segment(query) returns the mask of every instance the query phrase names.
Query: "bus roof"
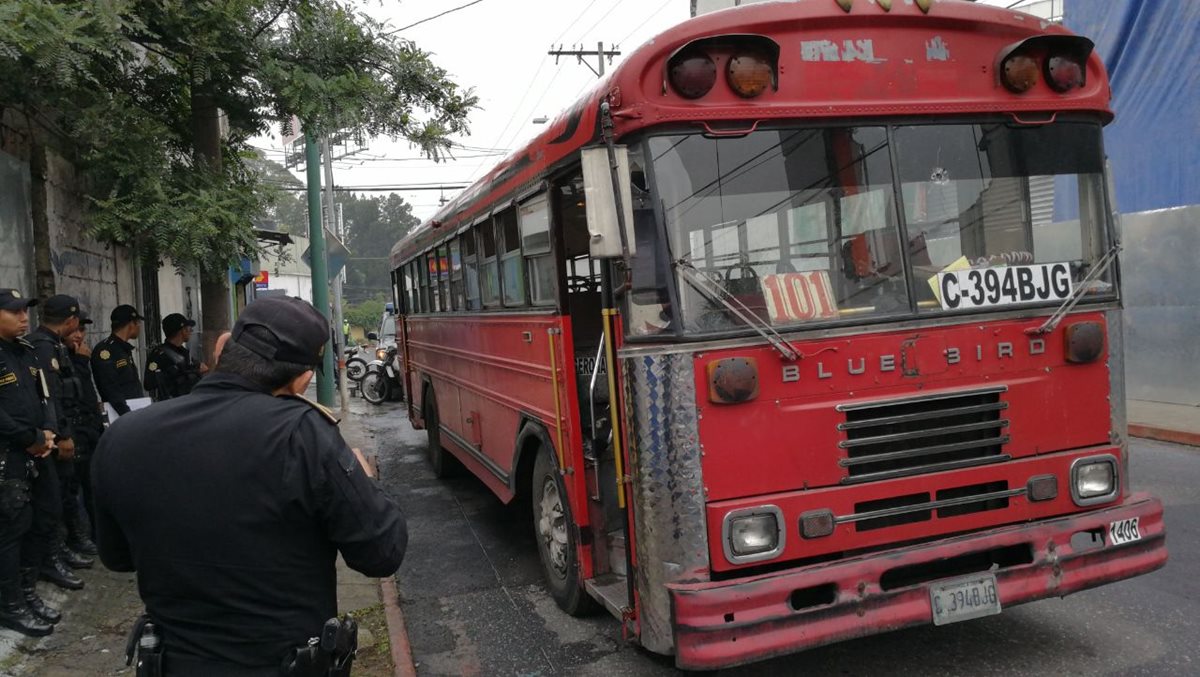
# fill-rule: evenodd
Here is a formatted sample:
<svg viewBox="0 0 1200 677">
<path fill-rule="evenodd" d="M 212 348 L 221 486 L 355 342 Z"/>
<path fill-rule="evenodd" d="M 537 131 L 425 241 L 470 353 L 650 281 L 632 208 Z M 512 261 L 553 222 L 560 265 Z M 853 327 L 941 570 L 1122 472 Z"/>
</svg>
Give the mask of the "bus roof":
<svg viewBox="0 0 1200 677">
<path fill-rule="evenodd" d="M 1025 13 L 958 0 L 933 0 L 927 13 L 912 0 L 895 0 L 886 11 L 878 0 L 854 0 L 848 12 L 835 0 L 777 0 L 719 10 L 682 22 L 640 46 L 536 136 L 471 185 L 393 247 L 391 257 L 393 268 L 449 233 L 489 215 L 494 206 L 506 206 L 537 188 L 549 173 L 572 162 L 580 148 L 599 142 L 598 108 L 603 99 L 609 100 L 618 138 L 652 126 L 696 126 L 710 132 L 740 121 L 894 118 L 1007 114 L 1022 122 L 1048 121 L 1061 112 L 1081 112 L 1095 114 L 1106 122 L 1112 118 L 1108 77 L 1089 40 L 1074 38 L 1073 45 L 1086 44 L 1085 86 L 1063 94 L 1041 85 L 1018 95 L 1000 85 L 998 70 L 999 59 L 1019 44 L 1045 56 L 1047 47 L 1037 41 L 1071 38 L 1066 28 Z M 676 93 L 668 83 L 667 61 L 685 49 L 736 49 L 739 43 L 776 46 L 776 85 L 754 99 L 743 98 L 718 85 L 700 98 L 689 100 Z"/>
</svg>

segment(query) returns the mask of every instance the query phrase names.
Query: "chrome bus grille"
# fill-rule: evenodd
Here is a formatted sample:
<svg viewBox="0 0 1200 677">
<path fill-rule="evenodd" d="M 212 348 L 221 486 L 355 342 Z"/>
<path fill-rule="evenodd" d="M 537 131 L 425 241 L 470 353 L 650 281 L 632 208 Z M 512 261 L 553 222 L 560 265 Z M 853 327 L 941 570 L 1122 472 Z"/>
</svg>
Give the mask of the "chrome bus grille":
<svg viewBox="0 0 1200 677">
<path fill-rule="evenodd" d="M 839 405 L 846 419 L 837 426 L 847 437 L 838 445 L 846 451 L 846 457 L 838 461 L 848 472 L 842 484 L 858 483 L 941 471 L 1003 461 L 1011 457 L 1003 453 L 1003 445 L 1009 441 L 1007 430 L 1009 422 L 1000 415 L 1009 405 L 999 398 L 1007 387 L 997 386 L 969 391 L 873 402 Z"/>
</svg>

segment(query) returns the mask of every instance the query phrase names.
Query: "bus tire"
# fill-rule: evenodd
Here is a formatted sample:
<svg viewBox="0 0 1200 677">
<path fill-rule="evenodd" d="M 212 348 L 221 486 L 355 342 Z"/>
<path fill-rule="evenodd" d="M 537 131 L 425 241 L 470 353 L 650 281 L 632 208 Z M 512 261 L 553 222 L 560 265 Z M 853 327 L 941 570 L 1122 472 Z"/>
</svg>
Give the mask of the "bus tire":
<svg viewBox="0 0 1200 677">
<path fill-rule="evenodd" d="M 425 408 L 424 421 L 427 434 L 427 457 L 434 475 L 438 479 L 454 477 L 461 466 L 458 462 L 441 444 L 440 425 L 436 402 L 432 389 L 425 390 L 424 404 Z"/>
<path fill-rule="evenodd" d="M 584 616 L 592 613 L 599 607 L 584 589 L 581 580 L 575 529 L 570 506 L 556 461 L 548 449 L 544 447 L 538 449 L 533 471 L 530 500 L 533 527 L 547 588 L 560 609 L 572 616 Z"/>
</svg>

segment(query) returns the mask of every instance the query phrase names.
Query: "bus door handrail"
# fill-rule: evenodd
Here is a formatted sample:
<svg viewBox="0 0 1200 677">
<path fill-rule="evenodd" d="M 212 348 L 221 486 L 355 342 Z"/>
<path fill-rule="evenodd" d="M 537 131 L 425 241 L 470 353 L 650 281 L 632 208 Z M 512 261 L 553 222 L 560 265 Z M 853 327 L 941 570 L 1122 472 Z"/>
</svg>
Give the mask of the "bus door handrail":
<svg viewBox="0 0 1200 677">
<path fill-rule="evenodd" d="M 599 372 L 600 365 L 603 358 L 604 343 L 602 341 L 598 346 L 597 351 L 589 384 L 589 417 L 591 428 L 591 437 L 594 446 L 597 433 L 596 424 L 596 418 L 594 402 L 594 394 Z"/>
</svg>

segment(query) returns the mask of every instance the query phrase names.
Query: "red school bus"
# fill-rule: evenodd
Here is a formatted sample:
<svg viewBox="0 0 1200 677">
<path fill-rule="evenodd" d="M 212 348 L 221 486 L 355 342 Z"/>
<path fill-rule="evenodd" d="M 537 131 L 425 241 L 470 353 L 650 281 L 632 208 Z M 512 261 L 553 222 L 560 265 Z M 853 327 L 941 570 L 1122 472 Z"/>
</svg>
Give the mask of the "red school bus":
<svg viewBox="0 0 1200 677">
<path fill-rule="evenodd" d="M 605 605 L 643 646 L 690 670 L 718 668 L 908 626 L 976 619 L 1028 601 L 1060 596 L 1155 570 L 1167 560 L 1161 502 L 1129 489 L 1117 238 L 1101 132 L 1113 116 L 1106 72 L 1087 39 L 1029 15 L 965 2 L 809 0 L 754 4 L 682 22 L 639 49 L 544 131 L 395 246 L 392 257 L 411 421 L 428 432 L 429 459 L 439 476 L 464 465 L 502 500 L 527 499 L 550 594 L 567 613 Z"/>
</svg>

